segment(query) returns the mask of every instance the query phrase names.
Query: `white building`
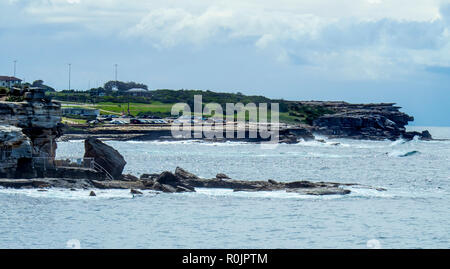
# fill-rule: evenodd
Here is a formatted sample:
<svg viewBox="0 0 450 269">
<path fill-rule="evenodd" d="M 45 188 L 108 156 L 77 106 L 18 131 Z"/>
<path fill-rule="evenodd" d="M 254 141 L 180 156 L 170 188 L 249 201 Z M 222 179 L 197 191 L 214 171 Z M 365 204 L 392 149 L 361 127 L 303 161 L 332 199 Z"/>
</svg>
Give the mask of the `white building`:
<svg viewBox="0 0 450 269">
<path fill-rule="evenodd" d="M 150 96 L 150 91 L 146 90 L 148 89 L 137 88 L 133 88 L 128 90 L 127 89 L 126 94 L 133 96 Z"/>
<path fill-rule="evenodd" d="M 14 77 L 4 76 L 0 76 L 0 87 L 6 87 L 10 88 L 14 86 L 15 85 L 19 84 L 20 85 L 22 80 L 18 78 Z"/>
<path fill-rule="evenodd" d="M 100 116 L 100 110 L 96 109 L 80 108 L 62 108 L 62 115 L 64 116 L 68 116 L 70 117 L 72 115 L 79 116 L 87 118 L 96 118 Z"/>
</svg>

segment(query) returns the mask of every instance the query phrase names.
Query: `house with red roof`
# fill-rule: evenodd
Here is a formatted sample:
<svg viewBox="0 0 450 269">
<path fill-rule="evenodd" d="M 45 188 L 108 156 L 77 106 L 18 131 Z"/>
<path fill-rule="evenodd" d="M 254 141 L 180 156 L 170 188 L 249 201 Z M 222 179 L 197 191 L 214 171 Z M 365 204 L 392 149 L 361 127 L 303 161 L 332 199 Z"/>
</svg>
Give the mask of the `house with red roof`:
<svg viewBox="0 0 450 269">
<path fill-rule="evenodd" d="M 14 77 L 6 76 L 0 76 L 0 87 L 6 87 L 10 88 L 14 86 L 15 85 L 19 84 L 20 85 L 22 80 L 18 78 Z"/>
</svg>

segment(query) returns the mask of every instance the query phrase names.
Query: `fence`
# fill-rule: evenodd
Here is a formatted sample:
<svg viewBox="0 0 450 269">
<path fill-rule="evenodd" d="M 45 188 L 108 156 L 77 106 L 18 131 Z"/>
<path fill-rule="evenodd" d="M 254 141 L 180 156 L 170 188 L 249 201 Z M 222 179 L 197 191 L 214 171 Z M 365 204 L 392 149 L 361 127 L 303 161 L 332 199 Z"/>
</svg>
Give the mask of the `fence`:
<svg viewBox="0 0 450 269">
<path fill-rule="evenodd" d="M 48 157 L 33 157 L 33 166 L 36 168 L 48 169 L 52 168 L 63 167 L 68 167 L 89 168 L 94 169 L 94 158 L 72 158 L 74 157 L 56 159 Z"/>
<path fill-rule="evenodd" d="M 63 168 L 74 168 L 72 167 L 81 168 L 87 168 L 96 170 L 96 171 L 104 173 L 108 178 L 108 179 L 113 180 L 113 178 L 108 171 L 99 164 L 94 161 L 94 158 L 75 158 L 73 157 L 56 159 L 48 157 L 33 157 L 33 168 L 39 168 L 44 170 L 48 169 L 52 169 L 60 167 Z"/>
</svg>

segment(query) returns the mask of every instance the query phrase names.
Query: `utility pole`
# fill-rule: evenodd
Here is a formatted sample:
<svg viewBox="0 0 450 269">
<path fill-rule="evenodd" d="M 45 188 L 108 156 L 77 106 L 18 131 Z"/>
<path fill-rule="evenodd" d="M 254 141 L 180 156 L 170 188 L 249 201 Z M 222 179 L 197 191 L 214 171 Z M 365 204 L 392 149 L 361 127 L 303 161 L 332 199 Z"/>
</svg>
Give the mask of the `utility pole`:
<svg viewBox="0 0 450 269">
<path fill-rule="evenodd" d="M 16 77 L 16 66 L 17 60 L 12 61 L 14 62 L 14 77 Z"/>
<path fill-rule="evenodd" d="M 69 82 L 68 80 L 69 84 L 69 86 L 68 84 L 69 88 L 69 92 L 71 89 L 71 63 L 69 63 L 68 66 Z"/>
<path fill-rule="evenodd" d="M 115 80 L 117 83 L 117 76 L 118 64 L 113 65 L 115 66 Z"/>
<path fill-rule="evenodd" d="M 117 73 L 118 68 L 118 64 L 114 64 L 115 70 L 115 87 L 118 91 L 117 81 L 118 83 L 117 76 L 118 76 Z"/>
</svg>

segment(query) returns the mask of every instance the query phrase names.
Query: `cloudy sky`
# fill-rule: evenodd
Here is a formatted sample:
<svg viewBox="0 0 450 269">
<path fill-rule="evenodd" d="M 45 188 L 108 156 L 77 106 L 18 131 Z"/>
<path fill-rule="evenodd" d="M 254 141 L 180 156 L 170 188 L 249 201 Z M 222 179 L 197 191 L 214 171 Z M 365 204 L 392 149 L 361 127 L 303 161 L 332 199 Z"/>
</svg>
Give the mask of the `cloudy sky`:
<svg viewBox="0 0 450 269">
<path fill-rule="evenodd" d="M 118 63 L 118 80 L 145 82 L 151 89 L 200 89 L 265 95 L 270 97 L 297 100 L 343 100 L 353 102 L 396 102 L 416 118 L 415 125 L 450 125 L 450 1 L 436 0 L 208 0 L 183 1 L 179 0 L 0 0 L 0 75 L 13 75 L 13 61 L 17 60 L 17 76 L 28 81 L 43 79 L 46 83 L 59 89 L 68 88 L 68 63 L 72 63 L 72 88 L 84 90 L 114 79 L 114 64 Z"/>
</svg>

